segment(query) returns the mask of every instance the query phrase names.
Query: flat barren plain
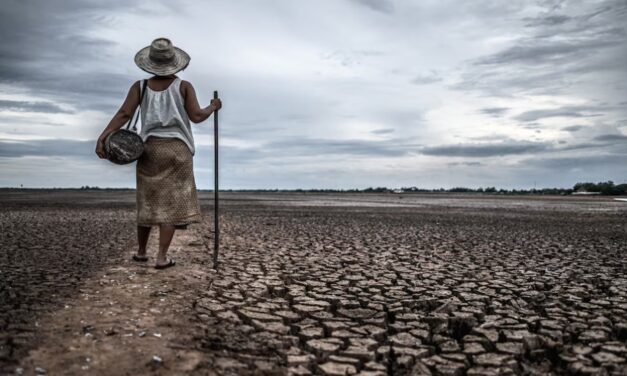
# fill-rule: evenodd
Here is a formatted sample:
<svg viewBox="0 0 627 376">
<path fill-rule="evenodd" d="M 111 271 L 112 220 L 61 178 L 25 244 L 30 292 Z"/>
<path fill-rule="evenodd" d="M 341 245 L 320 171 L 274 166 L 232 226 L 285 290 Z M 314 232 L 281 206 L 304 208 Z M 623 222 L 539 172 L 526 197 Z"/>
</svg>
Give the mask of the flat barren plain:
<svg viewBox="0 0 627 376">
<path fill-rule="evenodd" d="M 135 191 L 0 190 L 0 374 L 95 375 L 242 375 L 259 374 L 284 375 L 563 375 L 627 375 L 627 203 L 600 197 L 532 197 L 514 196 L 386 194 L 221 193 L 220 269 L 213 270 L 212 193 L 201 194 L 204 222 L 176 233 L 170 253 L 177 266 L 163 270 L 153 269 L 157 245 L 154 230 L 147 264 L 130 260 L 135 248 Z"/>
</svg>

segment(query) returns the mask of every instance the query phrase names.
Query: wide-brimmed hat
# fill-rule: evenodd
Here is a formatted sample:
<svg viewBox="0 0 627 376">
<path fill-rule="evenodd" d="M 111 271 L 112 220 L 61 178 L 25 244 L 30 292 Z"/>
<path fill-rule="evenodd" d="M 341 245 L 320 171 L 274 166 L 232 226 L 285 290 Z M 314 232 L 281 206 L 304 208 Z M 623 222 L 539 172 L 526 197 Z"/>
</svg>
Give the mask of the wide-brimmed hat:
<svg viewBox="0 0 627 376">
<path fill-rule="evenodd" d="M 174 47 L 169 39 L 165 38 L 157 38 L 150 45 L 138 51 L 134 60 L 138 67 L 147 72 L 160 76 L 166 76 L 177 72 L 186 68 L 190 60 L 190 56 L 184 51 L 178 47 Z"/>
</svg>

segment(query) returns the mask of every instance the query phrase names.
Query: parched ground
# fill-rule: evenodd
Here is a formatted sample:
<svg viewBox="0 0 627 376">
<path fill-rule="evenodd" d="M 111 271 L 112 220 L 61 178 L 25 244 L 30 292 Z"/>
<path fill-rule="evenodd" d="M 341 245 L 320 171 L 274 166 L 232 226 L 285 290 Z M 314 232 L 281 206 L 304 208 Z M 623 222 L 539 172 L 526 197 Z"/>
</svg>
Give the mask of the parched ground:
<svg viewBox="0 0 627 376">
<path fill-rule="evenodd" d="M 221 222 L 221 261 L 218 272 L 212 269 L 210 253 L 212 246 L 210 195 L 203 199 L 206 222 L 176 234 L 170 253 L 178 265 L 166 270 L 153 270 L 156 239 L 150 241 L 152 259 L 147 265 L 128 260 L 135 247 L 133 192 L 4 192 L 0 195 L 0 252 L 0 374 L 182 375 L 244 374 L 413 375 L 581 374 L 594 375 L 627 375 L 627 204 L 602 198 L 550 198 L 398 195 L 224 194 Z"/>
</svg>

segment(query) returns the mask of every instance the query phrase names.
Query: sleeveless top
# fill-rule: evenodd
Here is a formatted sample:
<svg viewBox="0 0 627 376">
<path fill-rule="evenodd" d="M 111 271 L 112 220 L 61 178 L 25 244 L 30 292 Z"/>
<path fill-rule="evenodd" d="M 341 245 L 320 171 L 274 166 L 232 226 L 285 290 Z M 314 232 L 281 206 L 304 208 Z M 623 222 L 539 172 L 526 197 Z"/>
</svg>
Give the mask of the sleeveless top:
<svg viewBox="0 0 627 376">
<path fill-rule="evenodd" d="M 145 93 L 141 105 L 141 128 L 140 135 L 144 143 L 149 136 L 153 136 L 167 138 L 178 138 L 185 142 L 193 156 L 195 152 L 194 141 L 190 121 L 184 106 L 184 100 L 180 92 L 180 87 L 181 81 L 178 76 L 169 86 L 168 88 L 162 91 L 154 91 L 146 84 Z"/>
</svg>

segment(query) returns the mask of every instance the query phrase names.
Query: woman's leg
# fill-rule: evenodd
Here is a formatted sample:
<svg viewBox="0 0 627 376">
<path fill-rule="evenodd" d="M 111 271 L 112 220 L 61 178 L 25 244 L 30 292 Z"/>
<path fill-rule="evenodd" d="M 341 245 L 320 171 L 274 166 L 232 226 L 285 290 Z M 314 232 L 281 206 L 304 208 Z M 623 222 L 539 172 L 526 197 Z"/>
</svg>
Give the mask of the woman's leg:
<svg viewBox="0 0 627 376">
<path fill-rule="evenodd" d="M 156 263 L 158 265 L 163 265 L 167 264 L 167 260 L 166 255 L 175 231 L 175 226 L 170 224 L 161 224 L 160 227 L 159 252 L 158 253 Z"/>
<path fill-rule="evenodd" d="M 137 226 L 138 246 L 138 253 L 137 251 L 138 256 L 145 256 L 146 254 L 146 248 L 150 233 L 152 227 Z"/>
</svg>

